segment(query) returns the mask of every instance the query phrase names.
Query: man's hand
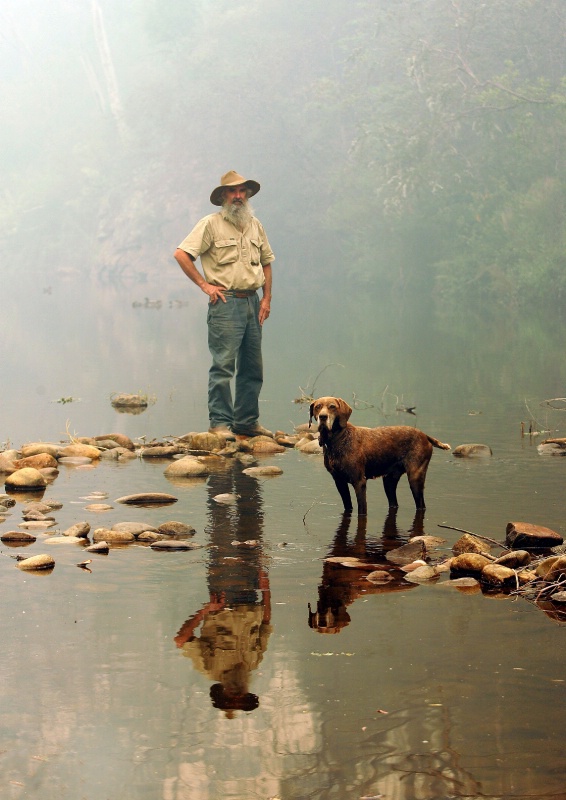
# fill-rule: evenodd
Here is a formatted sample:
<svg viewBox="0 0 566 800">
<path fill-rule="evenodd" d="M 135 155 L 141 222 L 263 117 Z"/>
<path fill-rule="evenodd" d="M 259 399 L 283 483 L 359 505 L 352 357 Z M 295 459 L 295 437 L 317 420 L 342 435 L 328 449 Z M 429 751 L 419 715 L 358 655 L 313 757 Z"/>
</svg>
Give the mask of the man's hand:
<svg viewBox="0 0 566 800">
<path fill-rule="evenodd" d="M 266 321 L 269 316 L 270 312 L 270 299 L 264 296 L 260 301 L 259 312 L 259 322 L 261 326 Z"/>
<path fill-rule="evenodd" d="M 219 298 L 225 303 L 227 302 L 224 296 L 225 288 L 204 282 L 200 287 L 210 298 L 210 302 L 215 305 Z"/>
</svg>

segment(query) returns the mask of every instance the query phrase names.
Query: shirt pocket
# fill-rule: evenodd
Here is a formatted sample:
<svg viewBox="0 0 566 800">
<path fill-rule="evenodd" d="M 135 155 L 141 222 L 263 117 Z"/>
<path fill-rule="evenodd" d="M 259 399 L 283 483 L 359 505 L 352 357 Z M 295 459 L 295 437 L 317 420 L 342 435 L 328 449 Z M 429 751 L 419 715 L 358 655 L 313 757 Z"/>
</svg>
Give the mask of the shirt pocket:
<svg viewBox="0 0 566 800">
<path fill-rule="evenodd" d="M 260 257 L 261 243 L 259 239 L 252 238 L 254 239 L 250 239 L 250 248 L 251 264 L 255 266 L 260 265 Z"/>
<path fill-rule="evenodd" d="M 217 265 L 220 266 L 233 263 L 238 260 L 238 248 L 236 240 L 232 239 L 226 239 L 222 240 L 216 240 L 214 244 L 216 251 L 216 257 Z"/>
</svg>

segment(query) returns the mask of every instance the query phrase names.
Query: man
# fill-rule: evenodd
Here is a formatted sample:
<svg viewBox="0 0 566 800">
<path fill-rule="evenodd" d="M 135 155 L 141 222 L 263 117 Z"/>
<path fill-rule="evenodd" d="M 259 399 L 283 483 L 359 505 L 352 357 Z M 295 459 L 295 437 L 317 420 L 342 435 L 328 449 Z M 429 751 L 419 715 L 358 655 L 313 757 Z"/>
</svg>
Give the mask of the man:
<svg viewBox="0 0 566 800">
<path fill-rule="evenodd" d="M 212 358 L 208 385 L 209 431 L 230 438 L 236 436 L 273 435 L 259 424 L 259 396 L 263 381 L 263 369 L 261 347 L 262 326 L 270 313 L 273 253 L 262 225 L 254 216 L 248 200 L 260 191 L 260 184 L 229 170 L 210 196 L 211 204 L 222 207 L 220 211 L 202 218 L 175 251 L 174 256 L 183 271 L 209 298 L 208 315 L 208 343 Z M 199 256 L 201 260 L 204 278 L 194 264 Z M 233 402 L 230 382 L 235 373 L 235 396 Z M 261 301 L 256 293 L 262 288 Z"/>
</svg>

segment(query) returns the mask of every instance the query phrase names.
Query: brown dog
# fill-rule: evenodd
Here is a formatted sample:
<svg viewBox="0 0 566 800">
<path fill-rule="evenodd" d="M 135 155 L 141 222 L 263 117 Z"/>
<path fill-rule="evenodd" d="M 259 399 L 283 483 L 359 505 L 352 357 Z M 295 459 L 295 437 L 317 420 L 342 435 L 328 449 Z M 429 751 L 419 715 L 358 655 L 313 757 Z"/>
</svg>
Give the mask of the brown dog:
<svg viewBox="0 0 566 800">
<path fill-rule="evenodd" d="M 354 426 L 347 422 L 353 410 L 343 399 L 332 397 L 321 397 L 313 402 L 310 407 L 309 425 L 313 417 L 318 421 L 319 441 L 323 449 L 325 466 L 332 476 L 343 502 L 345 511 L 351 512 L 353 507 L 350 495 L 349 484 L 353 485 L 356 495 L 359 515 L 367 515 L 366 484 L 368 479 L 382 477 L 385 491 L 390 508 L 398 508 L 396 488 L 401 476 L 406 472 L 417 509 L 425 509 L 424 492 L 425 477 L 434 447 L 446 450 L 451 449 L 449 444 L 445 444 L 417 429 L 407 426 L 388 426 L 372 428 Z"/>
</svg>

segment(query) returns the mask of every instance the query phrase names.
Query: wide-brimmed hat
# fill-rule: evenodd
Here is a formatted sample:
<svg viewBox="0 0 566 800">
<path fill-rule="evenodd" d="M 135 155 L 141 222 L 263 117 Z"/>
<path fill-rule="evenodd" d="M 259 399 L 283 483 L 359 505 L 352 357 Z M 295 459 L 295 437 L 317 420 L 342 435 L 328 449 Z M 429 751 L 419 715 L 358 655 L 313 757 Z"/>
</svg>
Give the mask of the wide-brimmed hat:
<svg viewBox="0 0 566 800">
<path fill-rule="evenodd" d="M 260 184 L 256 181 L 244 177 L 232 170 L 224 174 L 221 178 L 221 184 L 214 189 L 211 194 L 210 200 L 213 205 L 220 206 L 222 205 L 223 195 L 223 191 L 226 187 L 233 186 L 238 186 L 244 184 L 250 189 L 250 196 L 253 196 L 259 192 L 260 188 Z"/>
</svg>

